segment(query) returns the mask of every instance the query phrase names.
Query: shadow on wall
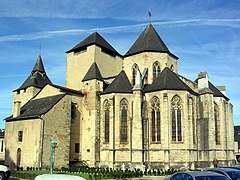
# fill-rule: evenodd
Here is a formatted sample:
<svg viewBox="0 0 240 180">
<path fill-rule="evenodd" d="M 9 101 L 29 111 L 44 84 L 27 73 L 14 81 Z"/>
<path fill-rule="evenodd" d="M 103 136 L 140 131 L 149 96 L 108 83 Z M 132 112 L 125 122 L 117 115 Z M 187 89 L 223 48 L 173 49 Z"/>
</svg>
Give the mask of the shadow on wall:
<svg viewBox="0 0 240 180">
<path fill-rule="evenodd" d="M 10 153 L 8 149 L 6 149 L 5 152 L 5 160 L 4 165 L 8 166 L 10 169 L 11 170 L 17 169 L 16 168 L 16 164 L 15 163 L 10 156 Z"/>
</svg>

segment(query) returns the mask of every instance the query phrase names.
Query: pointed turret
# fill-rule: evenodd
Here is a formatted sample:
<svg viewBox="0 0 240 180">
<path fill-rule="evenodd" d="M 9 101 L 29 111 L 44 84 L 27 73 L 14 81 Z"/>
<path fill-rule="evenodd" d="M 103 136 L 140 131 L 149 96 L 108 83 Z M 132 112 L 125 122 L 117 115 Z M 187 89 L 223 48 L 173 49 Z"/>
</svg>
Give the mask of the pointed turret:
<svg viewBox="0 0 240 180">
<path fill-rule="evenodd" d="M 125 72 L 125 71 L 122 70 L 109 86 L 104 90 L 103 94 L 116 93 L 133 93 L 132 88 L 133 88 Z"/>
<path fill-rule="evenodd" d="M 20 89 L 25 89 L 31 86 L 39 88 L 43 88 L 46 84 L 52 84 L 50 80 L 46 74 L 43 64 L 41 56 L 39 55 L 34 67 L 31 73 L 27 79 L 25 81 L 18 89 L 14 90 L 15 91 L 22 90 Z"/>
<path fill-rule="evenodd" d="M 103 78 L 96 63 L 97 62 L 94 62 L 89 69 L 82 81 L 82 82 L 94 79 L 98 80 L 103 81 Z"/>
<path fill-rule="evenodd" d="M 45 73 L 45 71 L 42 60 L 41 56 L 39 55 L 35 65 L 32 71 L 33 72 L 40 71 L 38 72 Z"/>
<path fill-rule="evenodd" d="M 94 44 L 100 47 L 105 51 L 110 54 L 114 56 L 119 55 L 117 56 L 122 56 L 104 39 L 99 33 L 95 32 L 93 33 L 81 42 L 65 53 L 75 52 L 74 53 L 84 50 L 89 46 Z"/>
<path fill-rule="evenodd" d="M 179 58 L 177 57 L 171 53 L 163 41 L 154 28 L 150 22 L 147 27 L 145 29 L 132 46 L 129 50 L 125 55 L 125 57 L 143 52 L 160 52 L 167 53 L 176 58 L 177 59 Z"/>
</svg>

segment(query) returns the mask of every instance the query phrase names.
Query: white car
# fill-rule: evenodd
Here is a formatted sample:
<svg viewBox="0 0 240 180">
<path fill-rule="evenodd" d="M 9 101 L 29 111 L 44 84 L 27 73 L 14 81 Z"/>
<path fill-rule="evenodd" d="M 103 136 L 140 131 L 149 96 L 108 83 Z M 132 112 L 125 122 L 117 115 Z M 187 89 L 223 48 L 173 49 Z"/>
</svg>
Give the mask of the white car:
<svg viewBox="0 0 240 180">
<path fill-rule="evenodd" d="M 10 177 L 11 173 L 8 167 L 3 165 L 0 165 L 0 180 L 8 179 Z"/>
<path fill-rule="evenodd" d="M 37 175 L 39 176 L 35 177 L 35 180 L 85 180 L 87 179 L 78 176 L 63 174 L 44 174 L 42 175 Z"/>
</svg>

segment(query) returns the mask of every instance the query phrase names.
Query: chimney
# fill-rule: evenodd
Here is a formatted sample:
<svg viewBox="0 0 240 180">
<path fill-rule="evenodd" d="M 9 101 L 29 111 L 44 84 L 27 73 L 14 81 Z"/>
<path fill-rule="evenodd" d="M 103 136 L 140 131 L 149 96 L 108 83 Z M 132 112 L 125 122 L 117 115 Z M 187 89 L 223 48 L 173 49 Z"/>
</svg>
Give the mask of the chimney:
<svg viewBox="0 0 240 180">
<path fill-rule="evenodd" d="M 216 86 L 219 91 L 224 95 L 226 96 L 226 87 L 224 86 Z"/>
<path fill-rule="evenodd" d="M 13 117 L 14 118 L 20 115 L 21 101 L 15 101 L 14 104 Z"/>
<path fill-rule="evenodd" d="M 197 84 L 198 82 L 198 88 L 200 89 L 209 88 L 208 80 L 208 76 L 207 72 L 200 72 L 198 75 Z"/>
</svg>

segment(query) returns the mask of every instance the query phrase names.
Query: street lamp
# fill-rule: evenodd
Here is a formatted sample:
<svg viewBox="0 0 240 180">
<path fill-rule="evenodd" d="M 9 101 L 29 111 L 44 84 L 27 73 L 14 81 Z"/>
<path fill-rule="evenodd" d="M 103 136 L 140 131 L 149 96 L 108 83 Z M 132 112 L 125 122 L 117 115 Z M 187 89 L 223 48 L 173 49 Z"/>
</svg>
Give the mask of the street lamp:
<svg viewBox="0 0 240 180">
<path fill-rule="evenodd" d="M 53 173 L 54 159 L 55 148 L 57 147 L 57 140 L 53 137 L 50 144 L 50 174 L 52 174 Z"/>
</svg>

